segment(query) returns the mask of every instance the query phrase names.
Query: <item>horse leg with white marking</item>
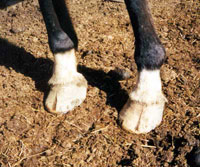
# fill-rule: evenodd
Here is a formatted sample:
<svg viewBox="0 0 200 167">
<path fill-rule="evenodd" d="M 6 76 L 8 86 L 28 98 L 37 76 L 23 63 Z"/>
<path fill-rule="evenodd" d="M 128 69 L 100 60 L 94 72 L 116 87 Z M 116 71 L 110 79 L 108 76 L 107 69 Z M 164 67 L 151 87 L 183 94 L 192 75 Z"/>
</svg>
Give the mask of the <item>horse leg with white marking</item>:
<svg viewBox="0 0 200 167">
<path fill-rule="evenodd" d="M 125 0 L 132 24 L 135 36 L 135 59 L 139 73 L 138 81 L 136 89 L 130 94 L 130 98 L 121 111 L 119 116 L 123 128 L 135 133 L 147 133 L 159 125 L 162 119 L 163 111 L 166 100 L 162 93 L 162 89 L 160 75 L 160 68 L 163 63 L 165 56 L 165 51 L 155 31 L 152 20 L 146 0 Z M 81 74 L 77 72 L 77 67 L 74 48 L 75 48 L 75 44 L 70 35 L 71 34 L 67 27 L 62 24 L 67 20 L 61 20 L 63 15 L 61 12 L 60 8 L 65 5 L 64 0 L 39 0 L 41 9 L 47 29 L 49 40 L 49 46 L 54 54 L 55 60 L 53 74 L 49 82 L 51 89 L 45 103 L 50 112 L 65 113 L 82 103 L 86 96 L 87 87 L 87 83 L 85 79 Z"/>
<path fill-rule="evenodd" d="M 152 130 L 161 123 L 163 114 L 164 106 L 166 100 L 162 92 L 162 88 L 160 74 L 160 68 L 164 61 L 165 57 L 165 51 L 155 31 L 153 24 L 152 17 L 149 10 L 146 0 L 125 0 L 132 24 L 135 36 L 135 61 L 137 65 L 139 74 L 136 88 L 132 92 L 127 102 L 120 113 L 119 118 L 121 122 L 123 128 L 131 132 L 138 133 L 146 133 Z"/>
<path fill-rule="evenodd" d="M 62 20 L 58 20 L 63 11 L 58 9 L 66 5 L 63 0 L 39 0 L 41 10 L 43 15 L 47 30 L 48 34 L 49 44 L 50 48 L 54 55 L 55 60 L 54 65 L 53 74 L 49 82 L 51 88 L 45 103 L 47 109 L 51 112 L 61 113 L 65 113 L 71 110 L 82 103 L 86 97 L 87 87 L 87 82 L 83 76 L 83 75 L 77 72 L 77 64 L 75 54 L 75 42 L 71 38 L 70 27 L 62 25 Z M 68 22 L 67 24 L 72 24 Z"/>
</svg>

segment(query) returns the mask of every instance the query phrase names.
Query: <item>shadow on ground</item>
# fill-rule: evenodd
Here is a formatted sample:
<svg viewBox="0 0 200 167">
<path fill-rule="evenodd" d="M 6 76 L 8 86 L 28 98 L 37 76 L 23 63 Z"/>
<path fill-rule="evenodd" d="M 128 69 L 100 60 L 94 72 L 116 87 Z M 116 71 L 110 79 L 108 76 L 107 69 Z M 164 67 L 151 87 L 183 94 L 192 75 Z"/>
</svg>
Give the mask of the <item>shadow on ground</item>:
<svg viewBox="0 0 200 167">
<path fill-rule="evenodd" d="M 26 76 L 31 77 L 35 81 L 35 85 L 38 90 L 45 93 L 44 99 L 46 98 L 49 88 L 47 83 L 51 76 L 53 67 L 53 62 L 49 59 L 39 58 L 35 58 L 34 56 L 23 49 L 16 46 L 4 39 L 0 39 L 0 65 L 5 67 L 9 69 L 13 69 L 17 72 L 24 74 Z M 118 81 L 118 73 L 106 73 L 101 70 L 95 70 L 84 66 L 78 65 L 78 71 L 84 75 L 87 80 L 89 85 L 96 87 L 106 92 L 107 96 L 107 104 L 116 108 L 119 112 L 125 103 L 128 97 L 126 91 L 122 89 Z"/>
</svg>

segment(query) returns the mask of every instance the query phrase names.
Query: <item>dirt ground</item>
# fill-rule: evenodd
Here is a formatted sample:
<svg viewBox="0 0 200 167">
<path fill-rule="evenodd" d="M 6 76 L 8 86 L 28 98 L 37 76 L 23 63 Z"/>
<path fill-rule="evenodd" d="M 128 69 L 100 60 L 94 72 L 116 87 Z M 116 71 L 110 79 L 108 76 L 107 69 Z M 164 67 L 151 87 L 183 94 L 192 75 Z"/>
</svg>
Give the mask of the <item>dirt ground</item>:
<svg viewBox="0 0 200 167">
<path fill-rule="evenodd" d="M 83 104 L 65 115 L 55 115 L 45 111 L 43 102 L 49 89 L 47 82 L 51 75 L 53 63 L 53 56 L 49 49 L 46 31 L 37 0 L 28 0 L 0 10 L 0 167 L 111 167 L 194 167 L 192 154 L 200 144 L 200 35 L 200 0 L 150 0 L 151 9 L 159 36 L 167 51 L 167 58 L 162 70 L 163 91 L 168 100 L 165 109 L 162 124 L 150 133 L 138 135 L 127 133 L 118 126 L 117 119 L 119 110 L 127 100 L 127 93 L 131 91 L 136 83 L 137 71 L 133 56 L 134 52 L 134 37 L 128 14 L 124 3 L 119 3 L 100 0 L 68 0 L 68 6 L 79 41 L 79 46 L 76 54 L 79 64 L 79 71 L 84 74 L 89 84 L 87 97 Z M 130 78 L 126 80 L 119 80 L 110 72 L 116 68 L 120 68 L 131 72 Z"/>
</svg>

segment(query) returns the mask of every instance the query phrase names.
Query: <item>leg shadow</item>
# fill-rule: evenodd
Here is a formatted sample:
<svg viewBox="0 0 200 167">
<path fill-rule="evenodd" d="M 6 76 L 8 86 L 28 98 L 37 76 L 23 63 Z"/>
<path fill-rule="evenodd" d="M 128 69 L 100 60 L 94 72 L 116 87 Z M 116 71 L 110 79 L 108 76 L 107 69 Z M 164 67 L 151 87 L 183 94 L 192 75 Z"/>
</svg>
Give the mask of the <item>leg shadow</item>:
<svg viewBox="0 0 200 167">
<path fill-rule="evenodd" d="M 35 81 L 35 85 L 38 90 L 45 93 L 45 98 L 49 89 L 49 88 L 47 83 L 51 76 L 53 67 L 53 63 L 51 60 L 42 58 L 36 58 L 31 54 L 27 52 L 22 48 L 20 48 L 10 43 L 6 40 L 0 38 L 0 65 L 5 67 L 9 69 L 11 68 L 15 70 L 16 72 L 21 73 L 28 77 L 30 77 Z"/>
<path fill-rule="evenodd" d="M 0 9 L 4 9 L 5 8 L 16 4 L 25 0 L 0 0 Z"/>
<path fill-rule="evenodd" d="M 127 92 L 123 89 L 122 90 L 121 86 L 118 81 L 119 81 L 119 74 L 112 72 L 105 73 L 104 71 L 100 70 L 96 70 L 82 66 L 79 65 L 78 67 L 78 71 L 83 74 L 86 79 L 87 80 L 89 85 L 96 87 L 105 92 L 106 92 L 107 96 L 106 104 L 116 108 L 119 113 L 126 102 L 128 98 L 128 96 Z"/>
<path fill-rule="evenodd" d="M 20 48 L 10 43 L 4 39 L 0 39 L 0 65 L 5 67 L 9 69 L 11 68 L 18 72 L 23 74 L 28 77 L 32 78 L 35 82 L 36 89 L 44 93 L 44 101 L 46 98 L 49 90 L 48 81 L 52 75 L 53 63 L 51 60 L 42 58 L 36 58 L 31 54 L 27 52 L 22 48 Z M 84 75 L 87 80 L 89 85 L 97 87 L 101 90 L 105 91 L 107 95 L 107 104 L 116 108 L 119 112 L 123 106 L 128 99 L 128 95 L 126 91 L 122 89 L 118 81 L 118 74 L 110 73 L 106 73 L 101 70 L 96 70 L 79 65 L 78 70 Z"/>
</svg>

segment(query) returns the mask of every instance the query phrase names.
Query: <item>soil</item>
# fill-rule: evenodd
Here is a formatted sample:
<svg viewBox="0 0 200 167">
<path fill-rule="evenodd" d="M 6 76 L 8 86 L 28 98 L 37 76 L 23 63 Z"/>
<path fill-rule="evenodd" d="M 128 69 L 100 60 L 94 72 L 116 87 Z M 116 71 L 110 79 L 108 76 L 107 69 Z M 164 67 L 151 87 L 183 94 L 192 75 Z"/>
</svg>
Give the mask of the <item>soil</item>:
<svg viewBox="0 0 200 167">
<path fill-rule="evenodd" d="M 117 122 L 118 112 L 127 100 L 127 94 L 135 87 L 137 76 L 137 70 L 134 60 L 134 37 L 128 14 L 124 3 L 118 3 L 113 1 L 93 0 L 71 0 L 67 2 L 70 13 L 79 41 L 78 49 L 76 53 L 79 64 L 79 71 L 84 74 L 89 83 L 87 97 L 83 104 L 67 114 L 61 115 L 55 115 L 46 111 L 43 103 L 49 88 L 47 83 L 51 75 L 53 64 L 53 56 L 49 48 L 46 30 L 37 0 L 30 0 L 21 2 L 0 10 L 0 142 L 0 167 L 47 167 L 129 167 L 194 167 L 193 154 L 200 144 L 200 35 L 200 2 L 195 0 L 150 0 L 150 5 L 157 32 L 167 52 L 167 58 L 162 68 L 163 91 L 168 100 L 165 108 L 163 120 L 160 126 L 148 134 L 137 135 L 128 133 L 120 128 Z M 126 80 L 118 80 L 113 73 L 116 68 L 129 71 L 130 75 Z"/>
</svg>

